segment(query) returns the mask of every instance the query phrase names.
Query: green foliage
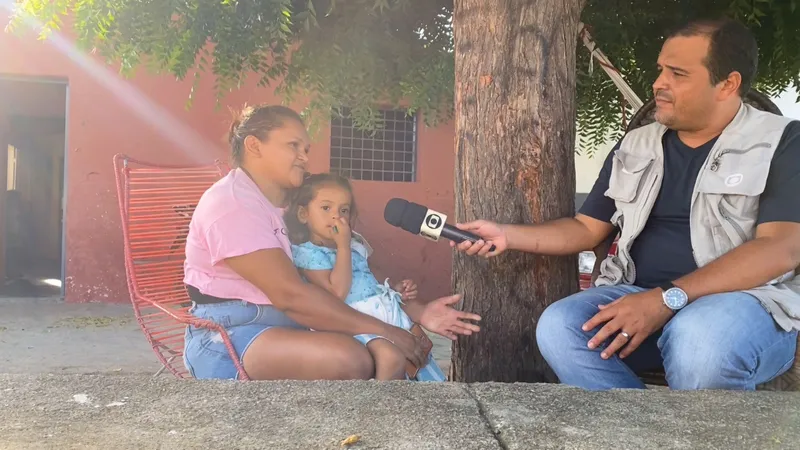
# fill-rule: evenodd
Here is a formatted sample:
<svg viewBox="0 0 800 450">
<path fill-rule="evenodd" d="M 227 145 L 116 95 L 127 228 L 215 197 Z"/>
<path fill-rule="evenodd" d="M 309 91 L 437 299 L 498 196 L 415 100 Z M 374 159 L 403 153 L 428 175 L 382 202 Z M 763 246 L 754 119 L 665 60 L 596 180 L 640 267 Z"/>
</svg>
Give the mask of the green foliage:
<svg viewBox="0 0 800 450">
<path fill-rule="evenodd" d="M 454 71 L 451 0 L 20 0 L 12 27 L 28 19 L 38 20 L 46 31 L 59 28 L 65 15 L 74 15 L 74 29 L 83 48 L 96 50 L 127 73 L 142 65 L 183 78 L 210 71 L 217 75 L 217 92 L 220 96 L 240 85 L 245 76 L 258 76 L 261 86 L 272 86 L 287 103 L 300 95 L 311 99 L 308 110 L 313 123 L 343 105 L 351 107 L 354 120 L 366 130 L 381 126 L 376 109 L 383 106 L 404 107 L 410 112 L 423 111 L 429 125 L 451 118 L 453 111 Z M 755 31 L 761 48 L 758 89 L 774 95 L 791 86 L 800 89 L 800 13 L 795 0 L 590 0 L 582 17 L 600 47 L 643 100 L 651 98 L 651 84 L 656 76 L 655 62 L 666 32 L 692 18 L 728 15 L 741 20 Z M 621 135 L 624 111 L 629 119 L 633 112 L 596 62 L 590 72 L 590 55 L 576 38 L 578 57 L 578 125 L 582 150 L 591 153 L 596 146 Z"/>
<path fill-rule="evenodd" d="M 380 106 L 403 107 L 410 112 L 423 111 L 429 125 L 450 117 L 453 110 L 454 69 L 452 35 L 449 31 L 452 1 L 429 0 L 25 0 L 19 2 L 10 27 L 17 28 L 31 19 L 45 26 L 42 36 L 60 27 L 63 16 L 72 15 L 79 43 L 85 49 L 94 49 L 111 63 L 119 63 L 123 73 L 129 74 L 141 64 L 159 72 L 168 72 L 181 79 L 211 70 L 217 77 L 216 91 L 220 97 L 241 84 L 246 76 L 256 76 L 261 86 L 272 85 L 286 103 L 299 96 L 311 98 L 307 113 L 314 119 L 327 118 L 333 106 L 351 106 L 356 123 L 368 129 L 380 126 L 376 110 Z"/>
<path fill-rule="evenodd" d="M 790 86 L 800 89 L 800 9 L 796 8 L 796 0 L 590 0 L 582 16 L 599 47 L 623 75 L 626 81 L 645 102 L 652 97 L 652 83 L 657 76 L 656 60 L 665 36 L 671 30 L 692 19 L 728 16 L 744 22 L 755 33 L 760 48 L 758 77 L 755 88 L 770 95 L 777 95 Z M 622 97 L 595 62 L 593 74 L 588 75 L 589 53 L 580 48 L 578 52 L 579 87 L 578 92 L 578 127 L 581 132 L 581 147 L 590 153 L 606 138 L 621 135 Z"/>
</svg>

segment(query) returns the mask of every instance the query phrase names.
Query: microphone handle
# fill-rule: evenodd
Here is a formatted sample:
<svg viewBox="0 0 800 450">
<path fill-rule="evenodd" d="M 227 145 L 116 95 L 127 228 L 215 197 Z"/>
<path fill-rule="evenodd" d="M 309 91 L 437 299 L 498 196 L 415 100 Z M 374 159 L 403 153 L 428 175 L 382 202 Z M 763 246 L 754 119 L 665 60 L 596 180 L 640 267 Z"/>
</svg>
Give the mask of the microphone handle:
<svg viewBox="0 0 800 450">
<path fill-rule="evenodd" d="M 464 241 L 469 241 L 473 243 L 477 242 L 481 238 L 476 235 L 457 228 L 448 224 L 444 224 L 443 228 L 440 236 L 446 238 L 455 242 L 460 243 Z M 491 245 L 490 252 L 495 251 L 496 247 L 495 245 Z"/>
</svg>

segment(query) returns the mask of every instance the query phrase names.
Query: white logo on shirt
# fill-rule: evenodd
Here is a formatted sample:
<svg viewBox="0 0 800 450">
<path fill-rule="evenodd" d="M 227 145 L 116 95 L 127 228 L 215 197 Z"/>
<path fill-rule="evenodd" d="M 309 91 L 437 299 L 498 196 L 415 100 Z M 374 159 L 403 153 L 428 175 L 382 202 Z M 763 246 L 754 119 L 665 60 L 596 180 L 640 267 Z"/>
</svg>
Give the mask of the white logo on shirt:
<svg viewBox="0 0 800 450">
<path fill-rule="evenodd" d="M 739 185 L 743 180 L 743 174 L 739 173 L 738 174 L 734 174 L 730 175 L 726 178 L 724 182 L 726 186 L 731 187 Z"/>
</svg>

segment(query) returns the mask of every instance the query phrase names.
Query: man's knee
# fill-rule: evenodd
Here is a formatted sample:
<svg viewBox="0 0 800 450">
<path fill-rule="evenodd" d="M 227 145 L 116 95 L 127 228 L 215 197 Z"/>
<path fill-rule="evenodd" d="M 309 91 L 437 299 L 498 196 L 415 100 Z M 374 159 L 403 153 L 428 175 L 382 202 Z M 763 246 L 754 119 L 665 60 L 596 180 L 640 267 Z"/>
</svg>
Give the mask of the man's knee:
<svg viewBox="0 0 800 450">
<path fill-rule="evenodd" d="M 725 375 L 726 372 L 734 373 L 732 365 L 712 353 L 706 352 L 702 354 L 690 354 L 683 352 L 674 355 L 664 362 L 667 381 L 671 389 L 680 390 L 715 389 L 731 389 L 730 385 L 734 378 Z"/>
<path fill-rule="evenodd" d="M 567 297 L 552 304 L 545 309 L 536 326 L 536 336 L 539 349 L 545 357 L 559 353 L 564 348 L 574 344 L 578 337 L 583 335 L 582 326 L 587 319 L 583 310 L 590 305 L 582 304 L 571 297 Z"/>
<path fill-rule="evenodd" d="M 672 389 L 681 390 L 710 389 L 745 389 L 752 372 L 752 365 L 741 353 L 741 349 L 737 349 L 734 340 L 709 333 L 707 323 L 678 315 L 672 320 L 662 336 L 659 343 L 664 359 L 664 366 L 668 383 Z"/>
</svg>

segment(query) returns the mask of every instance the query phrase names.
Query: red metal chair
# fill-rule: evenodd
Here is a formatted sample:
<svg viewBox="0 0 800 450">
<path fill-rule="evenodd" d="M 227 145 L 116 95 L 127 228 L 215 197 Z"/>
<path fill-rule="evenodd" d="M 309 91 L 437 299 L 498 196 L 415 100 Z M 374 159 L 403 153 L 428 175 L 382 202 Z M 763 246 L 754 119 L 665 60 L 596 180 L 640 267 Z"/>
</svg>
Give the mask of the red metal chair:
<svg viewBox="0 0 800 450">
<path fill-rule="evenodd" d="M 586 263 L 580 265 L 579 276 L 579 282 L 580 290 L 586 290 L 593 286 L 594 279 L 599 273 L 599 265 L 602 259 L 597 260 L 594 251 L 589 251 L 580 253 L 580 258 L 585 259 Z M 617 249 L 617 238 L 615 238 L 608 250 L 608 256 L 616 255 Z M 598 248 L 602 251 L 604 244 L 602 244 Z"/>
<path fill-rule="evenodd" d="M 213 322 L 196 318 L 188 313 L 191 303 L 183 282 L 186 239 L 192 214 L 202 194 L 229 169 L 222 163 L 202 166 L 169 166 L 152 164 L 136 160 L 125 155 L 115 155 L 114 164 L 124 241 L 124 252 L 127 282 L 135 316 L 144 334 L 163 366 L 156 374 L 168 370 L 180 379 L 190 377 L 183 363 L 184 333 L 188 325 L 211 329 L 219 332 L 239 372 L 239 380 L 249 380 L 225 330 Z"/>
</svg>

